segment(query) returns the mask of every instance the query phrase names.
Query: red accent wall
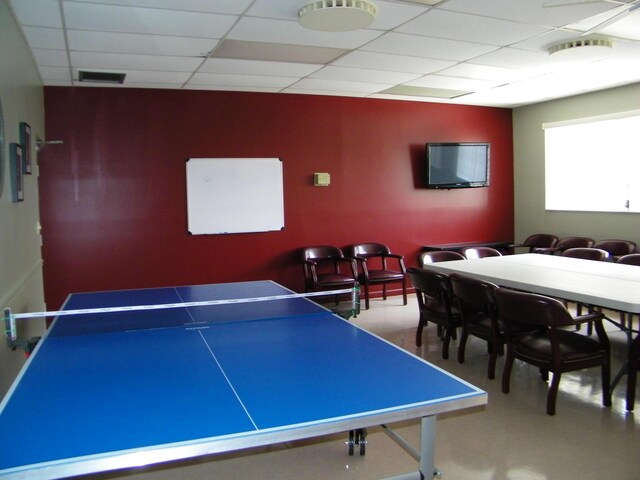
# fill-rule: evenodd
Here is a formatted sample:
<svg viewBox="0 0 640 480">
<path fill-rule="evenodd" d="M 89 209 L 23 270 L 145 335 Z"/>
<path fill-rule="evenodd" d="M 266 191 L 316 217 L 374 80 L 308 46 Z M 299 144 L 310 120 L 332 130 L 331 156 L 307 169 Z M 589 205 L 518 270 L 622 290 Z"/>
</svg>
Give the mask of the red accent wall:
<svg viewBox="0 0 640 480">
<path fill-rule="evenodd" d="M 265 279 L 272 279 L 300 292 L 304 286 L 297 252 L 305 245 L 331 244 L 343 247 L 356 242 L 386 242 L 395 252 L 404 254 L 408 265 L 414 265 L 422 244 L 467 241 L 513 240 L 513 174 L 512 117 L 510 109 L 336 97 L 251 93 L 95 88 L 45 87 L 46 139 L 65 141 L 62 145 L 48 145 L 40 155 L 40 193 L 46 301 L 50 308 L 57 308 L 70 292 Z M 285 230 L 279 232 L 200 236 L 187 235 L 185 160 L 190 157 L 279 157 L 284 161 Z M 491 141 L 491 184 L 488 188 L 436 191 L 423 188 L 425 142 Z M 330 187 L 313 187 L 313 172 L 330 172 Z"/>
</svg>

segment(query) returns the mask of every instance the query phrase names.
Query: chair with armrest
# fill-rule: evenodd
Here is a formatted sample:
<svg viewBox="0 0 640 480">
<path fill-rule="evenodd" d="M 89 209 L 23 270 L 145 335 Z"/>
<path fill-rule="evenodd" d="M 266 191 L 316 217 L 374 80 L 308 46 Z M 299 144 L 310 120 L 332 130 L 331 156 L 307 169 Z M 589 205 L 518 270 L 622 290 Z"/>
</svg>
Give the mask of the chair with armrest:
<svg viewBox="0 0 640 480">
<path fill-rule="evenodd" d="M 503 256 L 498 250 L 491 247 L 485 247 L 481 246 L 479 247 L 468 247 L 463 249 L 462 253 L 466 259 L 478 259 L 497 256 Z"/>
<path fill-rule="evenodd" d="M 638 335 L 632 342 L 629 349 L 627 371 L 627 381 L 626 404 L 626 409 L 631 412 L 634 408 L 637 380 L 637 375 L 640 368 L 640 335 Z"/>
<path fill-rule="evenodd" d="M 382 285 L 383 291 L 383 299 L 387 299 L 387 285 L 395 283 L 400 283 L 402 287 L 403 300 L 403 304 L 407 305 L 406 274 L 406 269 L 403 256 L 398 254 L 393 254 L 386 245 L 378 243 L 361 243 L 350 246 L 350 253 L 359 263 L 362 271 L 358 277 L 360 284 L 363 286 L 365 298 L 365 308 L 369 310 L 370 294 L 370 287 L 374 285 Z M 397 265 L 397 269 L 393 269 L 389 264 L 390 259 Z"/>
<path fill-rule="evenodd" d="M 602 401 L 605 406 L 611 405 L 610 381 L 610 352 L 609 341 L 602 323 L 604 316 L 601 312 L 594 312 L 574 318 L 559 300 L 536 294 L 522 292 L 504 288 L 498 288 L 495 293 L 498 316 L 504 327 L 507 349 L 502 381 L 502 392 L 509 393 L 510 387 L 510 376 L 514 360 L 517 359 L 538 367 L 546 380 L 549 372 L 554 373 L 547 397 L 547 412 L 550 416 L 555 414 L 556 399 L 562 373 L 594 367 L 601 366 Z M 598 340 L 564 328 L 578 325 L 585 322 L 595 323 Z M 536 329 L 526 333 L 520 332 L 526 325 Z M 514 333 L 514 328 L 518 328 L 518 333 Z"/>
<path fill-rule="evenodd" d="M 617 261 L 618 258 L 625 255 L 631 254 L 635 252 L 637 247 L 636 243 L 632 241 L 626 240 L 609 239 L 599 241 L 594 244 L 594 248 L 598 248 L 607 251 L 613 261 Z"/>
<path fill-rule="evenodd" d="M 503 352 L 504 338 L 502 328 L 499 324 L 495 304 L 494 291 L 498 288 L 495 284 L 455 273 L 451 273 L 449 277 L 454 298 L 458 304 L 462 320 L 462 332 L 458 348 L 458 361 L 464 364 L 466 344 L 469 334 L 485 340 L 488 344 L 488 348 L 490 356 L 488 367 L 488 379 L 495 379 L 495 368 L 497 357 Z"/>
<path fill-rule="evenodd" d="M 443 341 L 442 359 L 449 359 L 449 348 L 450 340 L 456 338 L 456 328 L 462 326 L 462 321 L 459 310 L 452 302 L 451 298 L 452 294 L 448 276 L 431 270 L 414 267 L 409 267 L 407 271 L 410 281 L 415 289 L 419 310 L 419 321 L 416 333 L 416 346 L 421 347 L 423 330 L 429 321 L 437 325 L 437 334 Z"/>
<path fill-rule="evenodd" d="M 623 255 L 617 259 L 617 263 L 623 264 L 640 266 L 640 253 L 633 253 L 631 254 Z"/>
<path fill-rule="evenodd" d="M 423 269 L 425 265 L 435 263 L 446 261 L 459 260 L 464 260 L 465 258 L 462 254 L 454 251 L 444 250 L 438 251 L 429 251 L 421 252 L 418 256 L 418 265 Z"/>
<path fill-rule="evenodd" d="M 538 234 L 534 234 L 526 238 L 525 241 L 520 244 L 513 244 L 508 247 L 512 250 L 520 247 L 528 249 L 529 253 L 537 253 L 537 249 L 545 249 L 555 247 L 556 242 L 558 241 L 558 237 L 556 235 L 539 233 Z"/>
<path fill-rule="evenodd" d="M 346 258 L 341 250 L 337 247 L 324 245 L 307 247 L 302 249 L 302 256 L 305 285 L 305 292 L 350 288 L 354 286 L 357 278 L 357 268 L 355 260 L 351 258 Z"/>
<path fill-rule="evenodd" d="M 607 251 L 597 248 L 571 248 L 562 252 L 561 256 L 584 259 L 598 261 L 605 261 L 609 259 L 609 254 Z"/>
<path fill-rule="evenodd" d="M 564 237 L 557 241 L 554 247 L 544 248 L 537 248 L 535 253 L 544 253 L 548 254 L 561 253 L 569 249 L 574 248 L 590 248 L 594 246 L 595 241 L 588 237 L 578 237 L 574 236 L 572 237 Z"/>
</svg>

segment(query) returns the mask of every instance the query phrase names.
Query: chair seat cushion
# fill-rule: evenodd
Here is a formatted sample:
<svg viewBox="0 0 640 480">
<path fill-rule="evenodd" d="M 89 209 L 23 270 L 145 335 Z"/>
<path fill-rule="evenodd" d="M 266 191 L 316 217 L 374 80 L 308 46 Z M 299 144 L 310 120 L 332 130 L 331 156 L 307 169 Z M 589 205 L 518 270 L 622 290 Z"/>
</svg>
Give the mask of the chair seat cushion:
<svg viewBox="0 0 640 480">
<path fill-rule="evenodd" d="M 368 272 L 369 282 L 386 282 L 395 280 L 402 281 L 405 277 L 401 272 L 390 270 L 369 270 Z"/>
<path fill-rule="evenodd" d="M 318 283 L 321 285 L 354 285 L 354 280 L 351 276 L 346 275 L 331 273 L 324 273 L 318 275 Z"/>
<path fill-rule="evenodd" d="M 557 332 L 560 348 L 561 362 L 566 364 L 577 362 L 581 362 L 601 357 L 605 352 L 601 343 L 594 339 L 575 332 L 559 330 Z M 542 330 L 534 332 L 524 333 L 513 338 L 513 351 L 519 356 L 527 357 L 533 360 L 542 361 L 547 361 L 551 359 L 551 344 L 549 339 L 547 330 Z"/>
</svg>

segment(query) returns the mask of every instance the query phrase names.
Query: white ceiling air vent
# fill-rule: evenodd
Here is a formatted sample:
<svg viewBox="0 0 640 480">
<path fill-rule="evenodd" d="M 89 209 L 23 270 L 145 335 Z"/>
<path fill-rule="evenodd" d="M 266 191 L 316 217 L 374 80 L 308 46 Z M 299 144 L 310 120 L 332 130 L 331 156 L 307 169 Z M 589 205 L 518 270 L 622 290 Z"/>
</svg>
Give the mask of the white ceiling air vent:
<svg viewBox="0 0 640 480">
<path fill-rule="evenodd" d="M 561 42 L 552 46 L 547 49 L 548 54 L 559 57 L 564 57 L 579 60 L 595 60 L 607 57 L 610 53 L 614 43 L 610 39 L 604 38 L 579 38 L 577 39 Z"/>
<path fill-rule="evenodd" d="M 337 32 L 350 31 L 365 28 L 373 22 L 376 12 L 376 6 L 367 0 L 319 0 L 307 4 L 298 11 L 299 21 L 301 25 L 307 28 L 320 31 Z"/>
</svg>

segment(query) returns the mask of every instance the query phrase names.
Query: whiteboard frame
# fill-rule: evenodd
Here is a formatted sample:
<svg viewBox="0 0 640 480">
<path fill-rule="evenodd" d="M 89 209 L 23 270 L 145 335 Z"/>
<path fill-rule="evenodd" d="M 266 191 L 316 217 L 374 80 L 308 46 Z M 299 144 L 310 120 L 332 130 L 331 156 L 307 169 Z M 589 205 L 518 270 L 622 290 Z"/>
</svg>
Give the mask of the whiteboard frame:
<svg viewBox="0 0 640 480">
<path fill-rule="evenodd" d="M 186 162 L 188 232 L 192 235 L 247 233 L 279 231 L 284 229 L 284 208 L 283 163 L 280 158 L 189 158 Z"/>
</svg>

